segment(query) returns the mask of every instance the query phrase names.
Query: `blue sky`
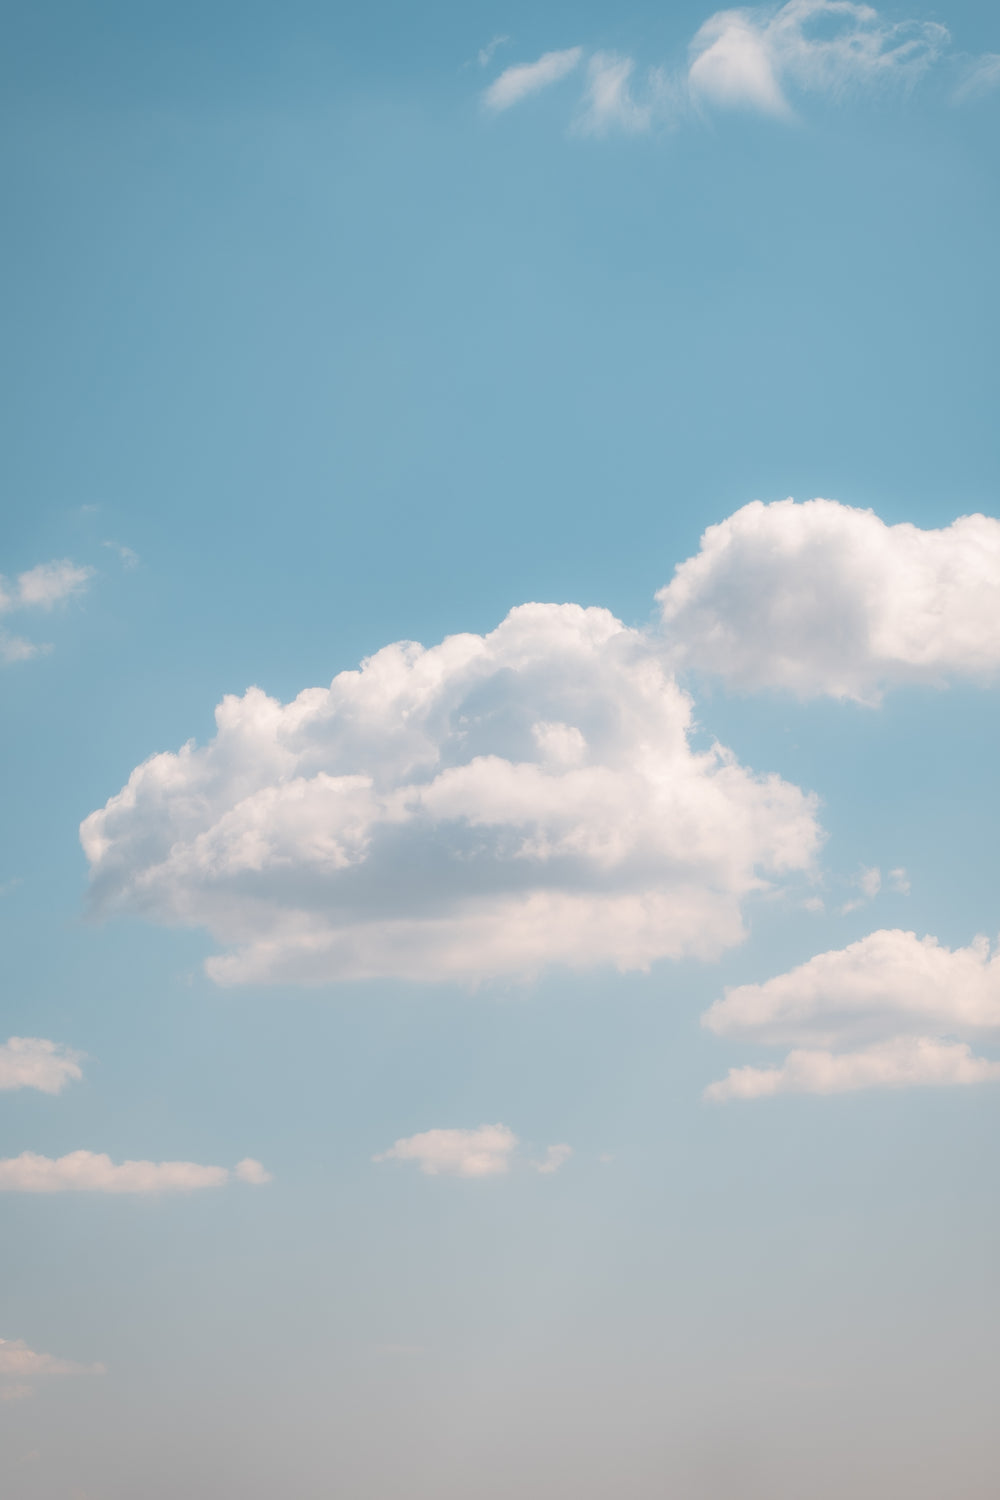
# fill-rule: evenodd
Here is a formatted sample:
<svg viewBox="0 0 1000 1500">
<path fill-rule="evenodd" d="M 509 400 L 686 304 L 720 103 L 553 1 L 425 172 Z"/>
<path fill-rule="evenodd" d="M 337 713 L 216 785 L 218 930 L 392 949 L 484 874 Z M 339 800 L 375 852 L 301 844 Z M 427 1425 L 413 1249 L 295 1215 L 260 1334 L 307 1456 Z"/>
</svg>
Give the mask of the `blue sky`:
<svg viewBox="0 0 1000 1500">
<path fill-rule="evenodd" d="M 995 400 L 1000 32 L 992 7 L 787 6 L 713 16 L 709 6 L 62 6 L 6 6 L 0 165 L 5 200 L 0 685 L 4 697 L 0 1074 L 0 1468 L 11 1500 L 291 1496 L 542 1497 L 993 1497 L 1000 1469 L 988 1379 L 997 1329 L 995 1153 L 1000 989 L 995 962 L 1000 541 Z"/>
</svg>

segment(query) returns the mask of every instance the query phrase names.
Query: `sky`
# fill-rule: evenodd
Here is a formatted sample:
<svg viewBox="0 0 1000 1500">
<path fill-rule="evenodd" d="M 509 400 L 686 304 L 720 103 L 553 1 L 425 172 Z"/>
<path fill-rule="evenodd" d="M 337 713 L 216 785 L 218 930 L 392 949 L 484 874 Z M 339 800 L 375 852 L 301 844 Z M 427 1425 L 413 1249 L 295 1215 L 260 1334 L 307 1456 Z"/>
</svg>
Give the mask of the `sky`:
<svg viewBox="0 0 1000 1500">
<path fill-rule="evenodd" d="M 883 7 L 819 0 L 720 12 L 695 4 L 144 4 L 3 6 L 0 682 L 3 710 L 0 864 L 0 1474 L 9 1500 L 326 1500 L 606 1500 L 993 1499 L 1000 1483 L 992 1378 L 1000 1310 L 995 1159 L 1000 1102 L 996 745 L 1000 728 L 1000 463 L 995 426 L 1000 20 L 984 3 Z"/>
</svg>

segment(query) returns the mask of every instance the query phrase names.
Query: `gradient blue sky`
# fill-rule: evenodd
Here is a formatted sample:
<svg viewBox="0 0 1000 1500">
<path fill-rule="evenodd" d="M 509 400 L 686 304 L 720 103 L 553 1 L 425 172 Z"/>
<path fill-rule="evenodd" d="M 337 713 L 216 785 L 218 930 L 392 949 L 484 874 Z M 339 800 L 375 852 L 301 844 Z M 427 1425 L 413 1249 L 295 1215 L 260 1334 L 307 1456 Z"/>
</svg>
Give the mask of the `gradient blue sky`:
<svg viewBox="0 0 1000 1500">
<path fill-rule="evenodd" d="M 192 925 L 89 914 L 78 828 L 152 754 L 212 739 L 216 703 L 255 684 L 284 703 L 392 642 L 488 631 L 526 600 L 604 606 L 637 630 L 705 530 L 752 502 L 825 497 L 927 530 L 1000 507 L 996 395 L 1000 18 L 984 3 L 885 9 L 877 25 L 937 22 L 951 37 L 911 80 L 790 78 L 787 116 L 717 98 L 675 100 L 709 5 L 64 4 L 4 4 L 0 149 L 4 217 L 1 573 L 9 580 L 56 558 L 91 571 L 74 597 L 3 616 L 9 630 L 51 650 L 3 666 L 2 1032 L 75 1049 L 84 1075 L 53 1095 L 29 1087 L 0 1091 L 1 1157 L 93 1151 L 123 1162 L 263 1163 L 274 1181 L 184 1193 L 0 1192 L 0 1337 L 105 1374 L 39 1374 L 34 1395 L 0 1403 L 0 1487 L 11 1500 L 209 1500 L 562 1498 L 988 1500 L 1000 1487 L 992 1376 L 998 1324 L 997 1082 L 706 1103 L 701 1092 L 734 1065 L 776 1066 L 780 1055 L 706 1032 L 699 1018 L 727 987 L 762 982 L 879 929 L 909 929 L 956 950 L 997 931 L 997 687 L 979 676 L 896 685 L 879 705 L 738 689 L 691 669 L 700 747 L 716 736 L 746 764 L 819 796 L 818 910 L 779 897 L 746 903 L 747 938 L 708 963 L 688 957 L 622 975 L 609 963 L 459 984 L 398 978 L 218 987 L 201 967 L 223 945 Z M 522 1141 L 508 1174 L 466 1179 L 372 1158 L 416 1133 L 496 1122 Z M 657 66 L 675 98 L 642 129 L 583 129 L 580 97 L 594 53 L 634 57 L 637 98 Z M 574 72 L 499 112 L 482 95 L 506 67 L 581 46 Z M 528 1164 L 564 1141 L 574 1154 L 552 1174 Z M 884 884 L 870 900 L 858 881 L 877 866 Z"/>
</svg>

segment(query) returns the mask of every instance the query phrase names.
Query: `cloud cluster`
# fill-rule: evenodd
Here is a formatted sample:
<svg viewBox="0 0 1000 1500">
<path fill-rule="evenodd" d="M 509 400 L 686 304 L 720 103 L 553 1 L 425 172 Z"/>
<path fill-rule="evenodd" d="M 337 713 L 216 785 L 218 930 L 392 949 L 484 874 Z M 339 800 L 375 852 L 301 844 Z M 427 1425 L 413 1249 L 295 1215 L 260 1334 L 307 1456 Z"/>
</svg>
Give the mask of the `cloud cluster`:
<svg viewBox="0 0 1000 1500">
<path fill-rule="evenodd" d="M 732 988 L 704 1014 L 703 1023 L 719 1037 L 793 1048 L 779 1067 L 735 1067 L 724 1080 L 710 1086 L 705 1096 L 718 1101 L 790 1092 L 837 1093 L 865 1088 L 978 1083 L 1000 1078 L 1000 1063 L 974 1054 L 969 1043 L 1000 1041 L 1000 956 L 983 937 L 966 948 L 950 950 L 933 938 L 899 930 L 880 930 L 842 949 L 819 954 L 790 972 L 761 983 Z"/>
<path fill-rule="evenodd" d="M 718 676 L 737 690 L 782 689 L 803 698 L 827 695 L 873 704 L 886 686 L 908 683 L 943 684 L 951 675 L 986 680 L 1000 670 L 1000 521 L 980 515 L 965 516 L 941 530 L 922 530 L 908 523 L 889 526 L 873 513 L 818 498 L 801 504 L 786 500 L 767 505 L 754 501 L 704 533 L 699 554 L 678 566 L 672 582 L 659 593 L 663 623 L 676 663 Z"/>
<path fill-rule="evenodd" d="M 0 575 L 0 615 L 28 609 L 51 610 L 55 605 L 81 593 L 93 575 L 93 568 L 77 566 L 66 558 L 40 564 L 20 574 L 13 585 Z M 8 664 L 30 659 L 51 649 L 47 644 L 33 642 L 0 629 L 0 661 Z"/>
<path fill-rule="evenodd" d="M 909 20 L 890 22 L 871 6 L 847 0 L 788 0 L 787 4 L 726 9 L 712 14 L 692 37 L 685 66 L 638 68 L 633 57 L 601 51 L 591 55 L 575 128 L 595 135 L 615 129 L 631 134 L 696 117 L 711 109 L 745 109 L 788 121 L 794 117 L 796 101 L 812 94 L 838 99 L 848 95 L 906 89 L 947 56 L 963 75 L 955 96 L 956 103 L 979 97 L 1000 84 L 1000 61 L 994 53 L 963 61 L 949 53 L 950 37 L 946 27 L 936 22 Z M 578 46 L 506 69 L 483 94 L 490 110 L 505 109 L 576 71 L 584 50 Z"/>
<path fill-rule="evenodd" d="M 143 1160 L 114 1163 L 108 1155 L 79 1149 L 55 1160 L 26 1150 L 18 1157 L 0 1160 L 0 1190 L 43 1194 L 76 1191 L 116 1194 L 153 1194 L 191 1191 L 222 1186 L 231 1178 L 227 1168 L 180 1161 L 155 1162 Z M 235 1168 L 237 1180 L 252 1184 L 264 1184 L 272 1179 L 259 1162 L 247 1157 Z"/>
<path fill-rule="evenodd" d="M 397 1140 L 390 1149 L 375 1156 L 373 1160 L 380 1163 L 387 1161 L 415 1162 L 424 1175 L 448 1175 L 472 1178 L 507 1174 L 519 1143 L 518 1137 L 507 1126 L 486 1124 L 474 1129 L 436 1128 Z M 548 1147 L 542 1160 L 528 1163 L 544 1176 L 554 1174 L 572 1156 L 572 1148 L 563 1142 Z"/>
<path fill-rule="evenodd" d="M 81 1079 L 80 1054 L 49 1040 L 41 1038 L 24 1038 L 14 1036 L 0 1046 L 0 1091 L 33 1088 L 48 1094 L 58 1094 L 69 1080 Z"/>
<path fill-rule="evenodd" d="M 157 921 L 206 927 L 231 952 L 209 959 L 208 971 L 218 982 L 318 982 L 386 976 L 472 982 L 499 975 L 528 975 L 549 963 L 641 969 L 665 957 L 715 955 L 742 936 L 741 901 L 772 879 L 809 869 L 820 840 L 813 799 L 776 776 L 755 776 L 722 747 L 693 748 L 691 702 L 664 667 L 659 640 L 624 626 L 603 608 L 533 604 L 518 607 L 491 634 L 453 636 L 431 650 L 403 641 L 284 705 L 255 689 L 223 701 L 216 711 L 218 733 L 208 745 L 155 756 L 133 772 L 126 787 L 81 825 L 97 913 L 128 911 Z"/>
</svg>

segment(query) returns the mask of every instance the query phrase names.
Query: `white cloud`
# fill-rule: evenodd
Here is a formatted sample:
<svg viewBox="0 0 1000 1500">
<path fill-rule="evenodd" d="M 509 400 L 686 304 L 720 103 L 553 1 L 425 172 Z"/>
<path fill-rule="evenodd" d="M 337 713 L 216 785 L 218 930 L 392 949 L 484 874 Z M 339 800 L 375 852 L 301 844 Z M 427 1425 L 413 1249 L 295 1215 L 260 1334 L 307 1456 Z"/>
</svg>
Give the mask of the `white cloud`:
<svg viewBox="0 0 1000 1500">
<path fill-rule="evenodd" d="M 377 976 L 472 982 L 500 975 L 528 976 L 549 963 L 645 970 L 657 958 L 715 955 L 742 937 L 741 902 L 774 878 L 810 868 L 819 840 L 814 800 L 776 776 L 755 776 L 723 748 L 692 749 L 692 703 L 663 668 L 661 643 L 597 608 L 533 604 L 516 608 L 492 634 L 453 636 L 430 650 L 406 641 L 387 647 L 361 665 L 283 705 L 256 689 L 225 699 L 216 711 L 218 734 L 208 745 L 155 756 L 134 771 L 125 789 L 85 821 L 80 834 L 91 866 L 93 906 L 98 913 L 130 912 L 161 922 L 206 927 L 231 951 L 208 960 L 208 971 L 218 982 L 328 982 Z"/>
<path fill-rule="evenodd" d="M 564 1143 L 550 1145 L 547 1149 L 543 1160 L 530 1163 L 540 1174 L 546 1175 L 555 1173 L 573 1154 L 572 1147 Z"/>
<path fill-rule="evenodd" d="M 980 515 L 965 516 L 941 530 L 922 530 L 909 523 L 888 526 L 873 513 L 818 498 L 800 505 L 788 500 L 765 505 L 756 500 L 704 533 L 699 554 L 678 566 L 673 581 L 659 593 L 664 625 L 678 661 L 719 676 L 739 691 L 777 687 L 803 698 L 826 695 L 874 704 L 885 686 L 908 682 L 942 684 L 951 676 L 989 679 L 1000 667 L 1000 521 Z"/>
<path fill-rule="evenodd" d="M 965 1085 L 1000 1079 L 1000 1063 L 974 1055 L 968 1044 L 923 1037 L 904 1036 L 845 1053 L 834 1053 L 828 1050 L 792 1050 L 780 1067 L 762 1068 L 747 1066 L 731 1069 L 726 1079 L 713 1084 L 705 1090 L 705 1098 L 714 1102 L 764 1097 L 784 1093 L 836 1094 L 870 1088 Z"/>
<path fill-rule="evenodd" d="M 955 92 L 954 98 L 957 103 L 972 102 L 984 97 L 1000 87 L 1000 54 L 990 53 L 969 61 L 965 69 L 963 78 Z"/>
<path fill-rule="evenodd" d="M 77 566 L 66 558 L 38 565 L 20 574 L 13 586 L 0 574 L 0 615 L 31 607 L 50 610 L 57 604 L 81 592 L 93 574 L 93 568 Z M 0 629 L 0 662 L 7 665 L 30 660 L 51 650 L 51 644 L 34 642 Z"/>
<path fill-rule="evenodd" d="M 184 1192 L 222 1186 L 230 1179 L 227 1168 L 180 1161 L 153 1162 L 143 1160 L 114 1163 L 109 1156 L 79 1149 L 56 1160 L 27 1151 L 17 1157 L 0 1160 L 0 1190 L 39 1193 L 81 1191 L 117 1194 L 153 1194 L 165 1192 Z M 236 1176 L 245 1183 L 262 1183 L 271 1179 L 259 1164 L 247 1159 L 236 1168 Z"/>
<path fill-rule="evenodd" d="M 104 1365 L 98 1364 L 86 1365 L 31 1350 L 23 1340 L 7 1340 L 0 1338 L 0 1377 L 24 1377 L 33 1379 L 45 1376 L 62 1376 L 106 1373 Z"/>
<path fill-rule="evenodd" d="M 374 1161 L 415 1161 L 425 1175 L 452 1175 L 464 1177 L 481 1177 L 508 1173 L 511 1157 L 519 1140 L 507 1126 L 497 1124 L 480 1126 L 476 1129 L 434 1129 L 397 1140 L 389 1150 L 374 1157 Z"/>
<path fill-rule="evenodd" d="M 32 642 L 25 638 L 0 631 L 0 659 L 5 665 L 33 659 L 38 656 L 46 654 L 52 649 L 50 644 Z"/>
<path fill-rule="evenodd" d="M 950 38 L 946 28 L 933 22 L 887 22 L 872 7 L 843 0 L 792 0 L 778 9 L 758 8 L 721 11 L 709 18 L 694 38 L 688 80 L 693 97 L 721 107 L 751 107 L 779 117 L 790 113 L 789 91 L 841 94 L 852 88 L 911 83 L 940 57 Z"/>
<path fill-rule="evenodd" d="M 910 893 L 911 885 L 906 869 L 902 867 L 897 867 L 890 870 L 888 875 L 890 889 L 897 893 L 906 895 Z"/>
<path fill-rule="evenodd" d="M 649 129 L 653 116 L 653 109 L 651 103 L 637 104 L 631 92 L 631 80 L 635 65 L 631 58 L 604 52 L 593 55 L 588 64 L 584 109 L 578 125 L 583 133 L 603 134 L 614 128 L 633 134 Z"/>
<path fill-rule="evenodd" d="M 80 1054 L 50 1040 L 39 1038 L 24 1038 L 14 1036 L 0 1046 L 0 1091 L 29 1087 L 51 1094 L 58 1094 L 68 1081 L 81 1078 Z"/>
<path fill-rule="evenodd" d="M 495 35 L 487 45 L 479 50 L 477 56 L 478 63 L 482 67 L 488 66 L 496 50 L 510 41 L 509 35 Z"/>
<path fill-rule="evenodd" d="M 724 11 L 712 16 L 700 29 L 692 43 L 693 55 L 688 74 L 689 86 L 694 97 L 727 106 L 749 106 L 777 116 L 790 113 L 779 84 L 775 64 L 763 29 L 748 11 Z"/>
<path fill-rule="evenodd" d="M 138 567 L 140 559 L 137 553 L 131 548 L 112 540 L 107 540 L 101 545 L 117 553 L 124 569 L 130 571 Z"/>
<path fill-rule="evenodd" d="M 0 578 L 0 612 L 23 608 L 35 607 L 49 610 L 56 604 L 81 592 L 93 574 L 93 568 L 76 566 L 68 558 L 41 564 L 20 574 L 14 591 L 9 591 Z"/>
<path fill-rule="evenodd" d="M 734 1068 L 722 1083 L 711 1085 L 706 1096 L 715 1099 L 751 1097 L 780 1092 L 837 1092 L 865 1087 L 973 1083 L 1000 1077 L 1000 1064 L 972 1054 L 967 1041 L 1000 1040 L 1000 954 L 991 952 L 988 940 L 979 937 L 968 947 L 951 951 L 933 939 L 898 930 L 880 930 L 842 949 L 820 954 L 790 972 L 761 983 L 732 988 L 704 1014 L 704 1025 L 720 1036 L 794 1048 L 780 1068 Z"/>
<path fill-rule="evenodd" d="M 515 65 L 505 70 L 485 91 L 483 97 L 485 105 L 493 111 L 501 111 L 564 78 L 578 66 L 582 56 L 582 47 L 576 46 L 564 50 L 547 52 L 533 63 Z"/>
<path fill-rule="evenodd" d="M 273 1175 L 266 1170 L 258 1160 L 251 1158 L 245 1158 L 236 1165 L 234 1172 L 237 1179 L 243 1182 L 253 1185 L 263 1185 L 269 1183 L 273 1180 Z"/>
</svg>

